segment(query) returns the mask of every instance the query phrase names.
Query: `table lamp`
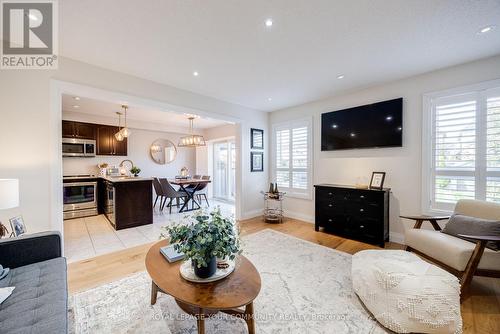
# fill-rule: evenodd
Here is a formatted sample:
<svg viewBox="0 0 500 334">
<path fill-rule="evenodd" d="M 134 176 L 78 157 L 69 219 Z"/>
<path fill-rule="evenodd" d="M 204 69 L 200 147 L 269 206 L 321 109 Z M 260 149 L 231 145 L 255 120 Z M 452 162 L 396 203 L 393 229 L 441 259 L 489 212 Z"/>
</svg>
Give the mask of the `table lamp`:
<svg viewBox="0 0 500 334">
<path fill-rule="evenodd" d="M 14 208 L 19 206 L 19 179 L 0 179 L 0 210 L 4 210 Z M 0 237 L 6 234 L 6 228 L 0 221 Z"/>
</svg>

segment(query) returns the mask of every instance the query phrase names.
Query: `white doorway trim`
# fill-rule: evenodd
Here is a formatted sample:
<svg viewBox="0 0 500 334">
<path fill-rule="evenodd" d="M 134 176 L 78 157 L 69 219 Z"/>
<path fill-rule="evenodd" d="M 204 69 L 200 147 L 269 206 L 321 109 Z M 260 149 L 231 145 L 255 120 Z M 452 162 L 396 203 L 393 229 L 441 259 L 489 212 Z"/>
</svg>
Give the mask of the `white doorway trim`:
<svg viewBox="0 0 500 334">
<path fill-rule="evenodd" d="M 51 79 L 50 84 L 50 150 L 49 156 L 50 166 L 50 186 L 48 195 L 50 199 L 50 211 L 51 229 L 63 232 L 63 200 L 62 189 L 63 185 L 62 180 L 63 175 L 62 164 L 62 95 L 65 94 L 114 102 L 118 104 L 128 103 L 133 105 L 154 107 L 162 111 L 175 112 L 181 114 L 194 114 L 235 123 L 237 129 L 236 134 L 236 193 L 235 200 L 236 210 L 235 219 L 241 219 L 242 199 L 242 193 L 243 157 L 241 153 L 242 143 L 242 138 L 243 120 L 232 116 L 172 104 L 156 100 L 119 92 L 101 89 L 79 84 L 53 79 Z"/>
</svg>

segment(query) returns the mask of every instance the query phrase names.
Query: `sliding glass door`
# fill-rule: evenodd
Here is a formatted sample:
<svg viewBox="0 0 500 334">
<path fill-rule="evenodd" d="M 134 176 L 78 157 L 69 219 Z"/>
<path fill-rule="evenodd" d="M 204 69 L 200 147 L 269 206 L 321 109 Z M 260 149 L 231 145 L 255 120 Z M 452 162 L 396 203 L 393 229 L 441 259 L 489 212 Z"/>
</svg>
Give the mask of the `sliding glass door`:
<svg viewBox="0 0 500 334">
<path fill-rule="evenodd" d="M 213 190 L 213 197 L 219 199 L 229 201 L 234 201 L 235 195 L 235 169 L 236 165 L 235 142 L 233 138 L 228 140 L 213 142 L 213 160 L 214 164 L 213 171 L 214 169 Z"/>
</svg>

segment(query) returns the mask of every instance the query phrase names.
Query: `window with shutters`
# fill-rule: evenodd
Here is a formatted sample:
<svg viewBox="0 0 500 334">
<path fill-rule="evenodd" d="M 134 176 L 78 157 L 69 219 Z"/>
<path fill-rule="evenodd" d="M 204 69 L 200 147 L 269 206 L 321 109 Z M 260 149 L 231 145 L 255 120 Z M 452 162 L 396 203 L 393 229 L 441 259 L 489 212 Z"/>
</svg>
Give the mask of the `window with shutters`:
<svg viewBox="0 0 500 334">
<path fill-rule="evenodd" d="M 273 180 L 277 183 L 280 190 L 287 192 L 288 196 L 304 198 L 311 198 L 312 194 L 312 146 L 311 123 L 310 119 L 299 120 L 273 125 Z"/>
<path fill-rule="evenodd" d="M 424 101 L 427 107 L 427 114 L 424 120 L 424 143 L 427 142 L 427 148 L 424 148 L 424 177 L 429 183 L 424 188 L 424 205 L 428 211 L 440 210 L 447 211 L 452 211 L 457 201 L 461 199 L 477 199 L 500 203 L 500 82 L 496 81 L 445 93 L 430 94 L 425 96 Z"/>
</svg>

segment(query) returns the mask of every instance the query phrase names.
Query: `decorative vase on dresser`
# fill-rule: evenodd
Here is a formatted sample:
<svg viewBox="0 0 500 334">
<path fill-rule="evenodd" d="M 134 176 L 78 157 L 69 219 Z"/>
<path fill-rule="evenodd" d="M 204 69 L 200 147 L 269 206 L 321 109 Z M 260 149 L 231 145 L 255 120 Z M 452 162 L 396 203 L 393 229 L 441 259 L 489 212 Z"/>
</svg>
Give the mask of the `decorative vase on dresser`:
<svg viewBox="0 0 500 334">
<path fill-rule="evenodd" d="M 321 226 L 327 231 L 339 236 L 364 242 L 384 247 L 384 243 L 389 240 L 389 201 L 390 189 L 374 190 L 376 189 L 358 189 L 354 187 L 328 184 L 315 185 L 315 230 L 318 231 Z"/>
</svg>

